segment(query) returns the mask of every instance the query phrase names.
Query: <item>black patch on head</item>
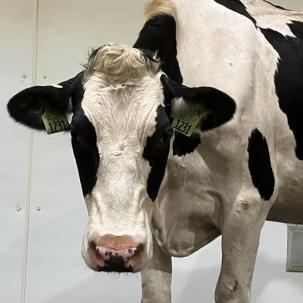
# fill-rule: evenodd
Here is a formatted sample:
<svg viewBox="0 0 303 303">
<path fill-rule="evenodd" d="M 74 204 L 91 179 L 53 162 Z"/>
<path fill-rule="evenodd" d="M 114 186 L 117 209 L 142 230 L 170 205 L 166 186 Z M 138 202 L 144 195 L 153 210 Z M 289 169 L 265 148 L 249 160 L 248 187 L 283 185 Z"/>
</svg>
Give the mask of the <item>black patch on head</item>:
<svg viewBox="0 0 303 303">
<path fill-rule="evenodd" d="M 160 186 L 164 176 L 170 147 L 170 139 L 172 135 L 172 128 L 171 130 L 168 117 L 163 106 L 159 106 L 157 110 L 156 125 L 156 129 L 152 136 L 147 138 L 146 145 L 143 153 L 143 157 L 149 162 L 151 169 L 147 182 L 147 192 L 150 198 L 154 201 L 157 197 Z"/>
<path fill-rule="evenodd" d="M 256 21 L 248 12 L 244 4 L 239 0 L 214 0 L 214 1 L 223 6 L 233 11 L 246 17 L 250 20 L 252 21 L 256 28 L 257 21 L 256 23 Z"/>
<path fill-rule="evenodd" d="M 177 58 L 176 25 L 175 19 L 171 16 L 162 14 L 154 17 L 146 22 L 143 28 L 140 32 L 139 37 L 133 47 L 143 50 L 147 50 L 154 53 L 157 52 L 160 58 L 162 63 L 161 68 L 170 78 L 180 83 L 183 81 Z"/>
<path fill-rule="evenodd" d="M 96 183 L 97 177 L 97 172 L 99 164 L 99 154 L 96 141 L 96 133 L 94 127 L 85 115 L 82 108 L 80 106 L 75 113 L 73 117 L 71 126 L 72 144 L 73 150 L 77 165 L 81 184 L 84 197 L 91 192 L 94 187 Z"/>
<path fill-rule="evenodd" d="M 289 24 L 290 30 L 298 37 L 286 37 L 279 33 L 271 29 L 261 29 L 261 30 L 265 37 L 278 53 L 280 57 L 277 68 L 275 79 L 276 92 L 279 99 L 279 105 L 281 109 L 287 116 L 289 126 L 293 133 L 296 140 L 296 155 L 298 159 L 303 160 L 303 124 L 302 120 L 303 114 L 303 36 L 303 23 L 295 21 Z"/>
<path fill-rule="evenodd" d="M 249 159 L 248 163 L 251 176 L 253 184 L 258 190 L 262 199 L 268 201 L 269 201 L 274 191 L 275 180 L 271 164 L 270 156 L 268 147 L 266 139 L 258 129 L 254 129 L 251 134 L 248 145 L 248 151 Z"/>
</svg>

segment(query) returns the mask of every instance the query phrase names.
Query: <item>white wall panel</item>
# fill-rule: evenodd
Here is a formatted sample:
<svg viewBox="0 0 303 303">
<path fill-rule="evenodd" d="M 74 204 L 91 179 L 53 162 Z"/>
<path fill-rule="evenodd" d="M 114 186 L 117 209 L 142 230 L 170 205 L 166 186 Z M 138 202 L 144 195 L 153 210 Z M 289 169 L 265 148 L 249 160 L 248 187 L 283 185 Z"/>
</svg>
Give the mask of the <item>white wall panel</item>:
<svg viewBox="0 0 303 303">
<path fill-rule="evenodd" d="M 271 2 L 277 5 L 280 5 L 284 7 L 285 8 L 295 10 L 303 11 L 303 4 L 301 0 L 273 0 Z"/>
<path fill-rule="evenodd" d="M 1 139 L 0 150 L 0 261 L 0 302 L 7 303 L 14 303 L 21 302 L 22 290 L 22 276 L 23 256 L 26 232 L 27 192 L 28 161 L 30 156 L 30 131 L 13 123 L 9 118 L 6 109 L 6 105 L 10 97 L 20 90 L 31 85 L 32 81 L 32 63 L 34 16 L 34 0 L 14 0 L 8 1 L 0 0 L 0 39 L 1 43 L 0 54 L 0 81 L 1 85 L 0 96 L 0 135 Z"/>
</svg>

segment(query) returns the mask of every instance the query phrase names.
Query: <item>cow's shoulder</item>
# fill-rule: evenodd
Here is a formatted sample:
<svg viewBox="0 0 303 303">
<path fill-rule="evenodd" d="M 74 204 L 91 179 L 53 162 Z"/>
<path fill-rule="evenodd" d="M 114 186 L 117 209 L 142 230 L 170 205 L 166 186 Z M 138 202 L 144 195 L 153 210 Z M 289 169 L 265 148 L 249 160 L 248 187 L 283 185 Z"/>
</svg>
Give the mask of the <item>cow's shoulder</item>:
<svg viewBox="0 0 303 303">
<path fill-rule="evenodd" d="M 292 34 L 293 35 L 285 35 L 275 30 L 268 28 L 261 29 L 262 33 L 277 53 L 278 53 L 279 59 L 276 70 L 275 79 L 276 93 L 278 97 L 280 108 L 287 117 L 289 127 L 292 131 L 296 140 L 296 155 L 298 159 L 303 160 L 303 124 L 302 120 L 303 112 L 303 59 L 303 22 L 297 21 L 292 21 L 287 24 Z"/>
</svg>

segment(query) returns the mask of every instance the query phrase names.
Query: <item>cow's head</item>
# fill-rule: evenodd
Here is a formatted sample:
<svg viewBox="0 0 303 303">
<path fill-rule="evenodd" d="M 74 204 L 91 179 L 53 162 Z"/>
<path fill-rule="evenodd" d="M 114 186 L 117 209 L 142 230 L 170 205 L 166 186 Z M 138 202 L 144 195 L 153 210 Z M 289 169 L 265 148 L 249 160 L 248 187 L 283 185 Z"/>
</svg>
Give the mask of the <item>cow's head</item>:
<svg viewBox="0 0 303 303">
<path fill-rule="evenodd" d="M 224 93 L 213 88 L 202 87 L 198 88 L 188 88 L 169 79 L 161 69 L 160 62 L 148 52 L 122 45 L 109 45 L 96 50 L 90 57 L 85 71 L 57 86 L 40 86 L 27 89 L 14 96 L 8 104 L 8 111 L 15 120 L 33 128 L 44 130 L 41 115 L 46 105 L 66 113 L 71 108 L 73 115 L 70 129 L 74 154 L 89 215 L 89 220 L 83 240 L 83 255 L 86 262 L 92 269 L 99 271 L 139 271 L 152 256 L 152 235 L 150 226 L 153 204 L 157 197 L 165 171 L 173 130 L 170 125 L 173 117 L 196 112 L 204 119 L 200 126 L 202 131 L 220 126 L 233 116 L 235 105 L 232 99 Z"/>
</svg>

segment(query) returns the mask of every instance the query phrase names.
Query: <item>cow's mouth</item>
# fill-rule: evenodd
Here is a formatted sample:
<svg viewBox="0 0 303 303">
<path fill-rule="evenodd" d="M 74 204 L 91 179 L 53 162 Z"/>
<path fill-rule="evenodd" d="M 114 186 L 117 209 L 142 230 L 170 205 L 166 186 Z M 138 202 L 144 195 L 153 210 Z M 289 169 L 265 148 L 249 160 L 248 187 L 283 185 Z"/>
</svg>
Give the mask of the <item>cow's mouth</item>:
<svg viewBox="0 0 303 303">
<path fill-rule="evenodd" d="M 125 272 L 132 273 L 134 272 L 133 268 L 130 266 L 127 267 L 125 264 L 124 259 L 120 256 L 112 256 L 110 260 L 109 261 L 105 261 L 105 265 L 101 267 L 99 265 L 98 270 L 99 272 L 103 271 L 104 272 L 116 272 L 121 273 Z"/>
</svg>

